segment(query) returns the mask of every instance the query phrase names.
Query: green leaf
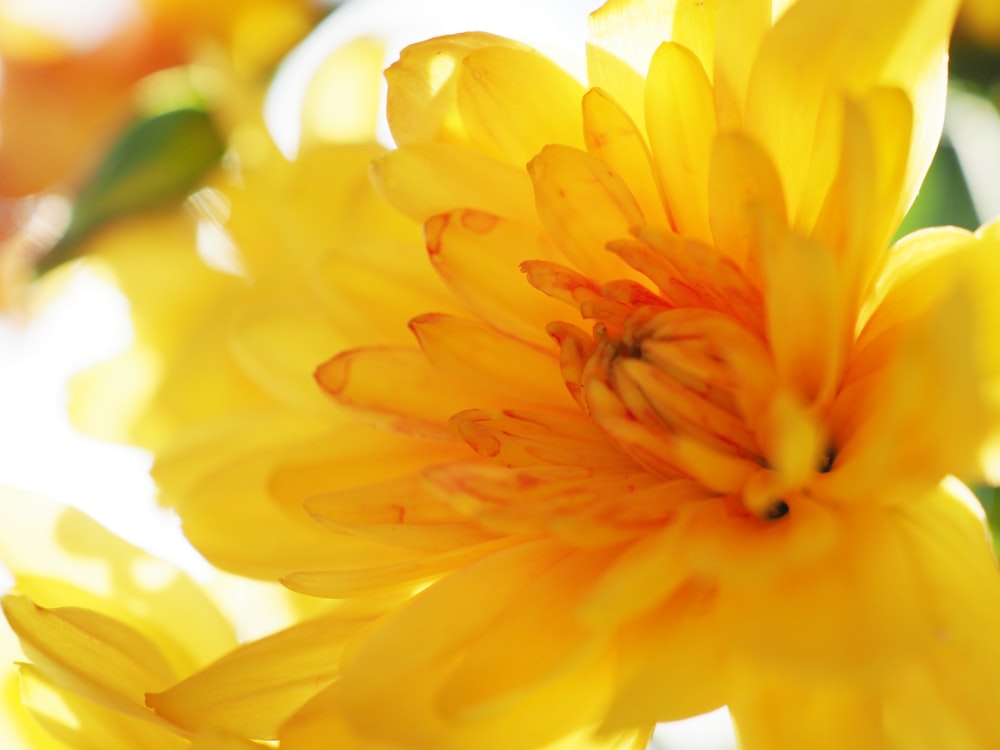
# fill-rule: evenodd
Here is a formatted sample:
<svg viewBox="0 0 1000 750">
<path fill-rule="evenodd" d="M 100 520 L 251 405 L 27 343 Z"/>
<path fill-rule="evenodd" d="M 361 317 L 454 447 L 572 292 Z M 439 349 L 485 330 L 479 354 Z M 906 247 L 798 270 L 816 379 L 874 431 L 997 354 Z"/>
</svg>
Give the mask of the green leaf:
<svg viewBox="0 0 1000 750">
<path fill-rule="evenodd" d="M 196 109 L 179 109 L 137 121 L 118 139 L 92 177 L 77 196 L 69 226 L 65 234 L 39 265 L 39 272 L 43 273 L 74 257 L 78 253 L 80 244 L 99 228 L 117 217 L 176 204 L 186 198 L 206 173 L 218 163 L 226 145 L 206 112 Z"/>
<path fill-rule="evenodd" d="M 994 548 L 998 555 L 1000 555 L 1000 488 L 985 486 L 978 486 L 973 488 L 976 495 L 983 507 L 992 533 Z"/>
<path fill-rule="evenodd" d="M 921 228 L 948 225 L 974 230 L 980 226 L 971 197 L 954 150 L 948 143 L 941 143 L 919 193 L 896 235 L 896 239 Z"/>
</svg>

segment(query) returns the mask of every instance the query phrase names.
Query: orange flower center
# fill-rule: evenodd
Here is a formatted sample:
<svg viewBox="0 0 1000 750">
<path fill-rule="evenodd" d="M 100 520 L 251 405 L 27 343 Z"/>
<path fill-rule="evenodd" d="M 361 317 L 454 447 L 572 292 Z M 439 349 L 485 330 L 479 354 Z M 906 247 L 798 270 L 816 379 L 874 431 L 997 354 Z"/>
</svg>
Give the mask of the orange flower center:
<svg viewBox="0 0 1000 750">
<path fill-rule="evenodd" d="M 528 263 L 525 268 L 532 284 L 550 294 L 577 302 L 584 318 L 595 319 L 592 335 L 566 323 L 551 323 L 549 331 L 561 346 L 564 378 L 583 409 L 626 455 L 653 474 L 668 479 L 691 478 L 722 500 L 733 514 L 774 521 L 788 514 L 798 498 L 807 495 L 812 477 L 832 467 L 832 456 L 813 415 L 782 391 L 767 342 L 757 329 L 755 312 L 749 305 L 747 316 L 725 309 L 726 297 L 708 287 L 694 301 L 696 306 L 681 305 L 633 280 L 618 280 L 602 286 L 554 264 Z"/>
</svg>

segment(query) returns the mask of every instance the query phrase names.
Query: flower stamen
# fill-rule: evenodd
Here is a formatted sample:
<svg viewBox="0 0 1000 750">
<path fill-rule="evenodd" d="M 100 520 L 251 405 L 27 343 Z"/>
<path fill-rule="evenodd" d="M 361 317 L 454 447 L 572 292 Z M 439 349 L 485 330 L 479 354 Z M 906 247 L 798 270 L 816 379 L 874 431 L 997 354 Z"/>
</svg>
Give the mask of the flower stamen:
<svg viewBox="0 0 1000 750">
<path fill-rule="evenodd" d="M 789 514 L 789 505 L 783 500 L 779 499 L 776 500 L 767 507 L 763 515 L 764 520 L 771 521 L 775 521 Z"/>
</svg>

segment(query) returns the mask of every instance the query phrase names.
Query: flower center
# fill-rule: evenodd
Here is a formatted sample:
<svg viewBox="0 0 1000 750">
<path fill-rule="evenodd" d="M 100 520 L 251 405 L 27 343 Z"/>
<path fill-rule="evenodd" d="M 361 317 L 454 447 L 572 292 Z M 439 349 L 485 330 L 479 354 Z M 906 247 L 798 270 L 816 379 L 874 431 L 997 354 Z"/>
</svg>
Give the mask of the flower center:
<svg viewBox="0 0 1000 750">
<path fill-rule="evenodd" d="M 815 471 L 827 471 L 832 464 L 832 453 L 805 445 L 813 455 L 808 472 L 787 471 L 787 455 L 804 446 L 787 446 L 789 440 L 798 440 L 796 413 L 786 414 L 790 407 L 778 398 L 777 379 L 769 351 L 762 339 L 730 316 L 713 310 L 645 307 L 637 309 L 615 327 L 598 322 L 594 329 L 595 348 L 583 371 L 582 387 L 591 416 L 628 455 L 651 472 L 668 478 L 689 477 L 726 499 L 736 512 L 748 513 L 770 522 L 789 514 L 788 493 L 795 494 Z M 807 439 L 818 431 L 806 432 Z"/>
</svg>

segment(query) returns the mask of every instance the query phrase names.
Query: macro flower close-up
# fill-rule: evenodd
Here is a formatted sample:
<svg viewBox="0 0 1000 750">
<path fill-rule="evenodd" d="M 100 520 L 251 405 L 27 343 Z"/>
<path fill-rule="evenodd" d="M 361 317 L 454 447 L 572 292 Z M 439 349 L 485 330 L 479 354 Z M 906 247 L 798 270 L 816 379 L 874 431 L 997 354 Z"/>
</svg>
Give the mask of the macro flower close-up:
<svg viewBox="0 0 1000 750">
<path fill-rule="evenodd" d="M 80 266 L 110 278 L 130 302 L 135 344 L 74 380 L 71 412 L 80 430 L 148 449 L 161 503 L 177 515 L 186 538 L 213 566 L 315 599 L 313 615 L 129 696 L 148 720 L 187 740 L 313 748 L 492 750 L 649 747 L 656 727 L 726 707 L 743 750 L 1000 748 L 1000 574 L 984 507 L 1000 477 L 1000 226 L 910 228 L 917 196 L 939 152 L 948 86 L 948 51 L 959 0 L 890 0 L 877 4 L 820 0 L 610 0 L 588 16 L 585 77 L 506 35 L 468 29 L 409 44 L 386 70 L 385 114 L 393 146 L 307 125 L 350 109 L 350 91 L 374 87 L 379 45 L 360 38 L 336 50 L 307 87 L 299 150 L 290 156 L 264 140 L 261 121 L 243 107 L 227 114 L 226 155 L 181 208 L 112 222 L 82 244 Z M 82 647 L 9 605 L 8 618 L 33 663 L 57 653 L 79 662 Z"/>
</svg>

